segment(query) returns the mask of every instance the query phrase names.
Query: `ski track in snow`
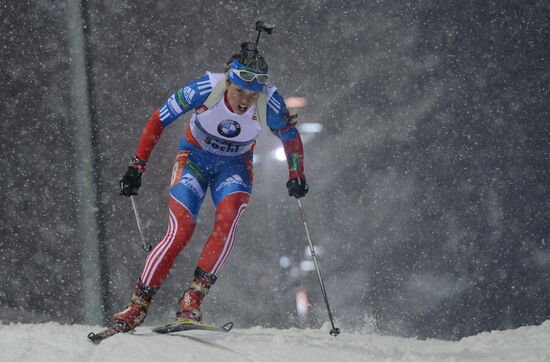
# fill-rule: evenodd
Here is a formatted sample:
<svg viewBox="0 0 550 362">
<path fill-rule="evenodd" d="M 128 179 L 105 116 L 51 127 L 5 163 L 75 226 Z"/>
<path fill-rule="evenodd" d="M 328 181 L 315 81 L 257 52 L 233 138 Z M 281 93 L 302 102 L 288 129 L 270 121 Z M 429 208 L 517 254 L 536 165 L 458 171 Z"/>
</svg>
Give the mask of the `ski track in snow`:
<svg viewBox="0 0 550 362">
<path fill-rule="evenodd" d="M 328 334 L 329 328 L 325 326 L 319 330 L 302 330 L 293 328 L 284 330 L 256 327 L 248 329 L 234 329 L 229 333 L 194 331 L 169 335 L 154 334 L 149 327 L 138 328 L 135 333 L 117 335 L 104 341 L 99 345 L 92 344 L 86 337 L 90 331 L 98 332 L 103 328 L 78 325 L 63 325 L 52 322 L 41 324 L 0 324 L 0 361 L 64 361 L 131 362 L 152 360 L 157 361 L 253 361 L 260 362 L 283 361 L 332 361 L 520 361 L 550 361 L 550 320 L 539 326 L 523 327 L 513 330 L 487 332 L 455 342 L 438 340 L 422 340 L 378 335 L 367 332 L 363 333 L 343 331 L 337 338 Z"/>
</svg>

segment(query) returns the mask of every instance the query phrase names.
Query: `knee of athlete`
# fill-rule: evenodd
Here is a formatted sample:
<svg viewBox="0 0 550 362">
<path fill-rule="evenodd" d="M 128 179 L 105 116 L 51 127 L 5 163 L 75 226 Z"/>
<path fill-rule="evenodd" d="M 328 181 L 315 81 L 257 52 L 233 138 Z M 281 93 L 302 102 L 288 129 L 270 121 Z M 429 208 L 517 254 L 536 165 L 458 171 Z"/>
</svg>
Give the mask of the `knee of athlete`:
<svg viewBox="0 0 550 362">
<path fill-rule="evenodd" d="M 239 217 L 243 213 L 246 208 L 247 204 L 241 200 L 230 199 L 230 196 L 221 202 L 218 206 L 216 212 L 216 224 L 220 227 L 227 227 L 232 225 L 235 219 Z"/>
<path fill-rule="evenodd" d="M 235 207 L 225 207 L 221 205 L 216 211 L 216 221 L 214 225 L 214 235 L 219 233 L 224 234 L 239 221 L 239 219 L 243 212 L 246 207 L 246 204 L 240 204 Z"/>
<path fill-rule="evenodd" d="M 219 203 L 218 208 L 222 207 L 225 208 L 230 208 L 235 210 L 236 211 L 243 205 L 247 205 L 250 199 L 250 195 L 248 193 L 242 192 L 236 192 L 227 196 Z"/>
<path fill-rule="evenodd" d="M 236 213 L 232 213 L 231 215 L 223 213 L 219 213 L 215 221 L 213 234 L 216 236 L 221 236 L 227 233 L 227 232 L 231 227 L 236 217 Z"/>
</svg>

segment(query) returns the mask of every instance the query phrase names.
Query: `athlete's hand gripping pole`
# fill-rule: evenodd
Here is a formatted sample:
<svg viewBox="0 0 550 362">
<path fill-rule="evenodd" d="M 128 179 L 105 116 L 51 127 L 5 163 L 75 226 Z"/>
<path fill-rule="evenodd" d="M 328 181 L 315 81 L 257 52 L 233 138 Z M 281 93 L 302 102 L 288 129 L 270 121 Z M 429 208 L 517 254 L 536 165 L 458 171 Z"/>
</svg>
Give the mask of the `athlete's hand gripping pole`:
<svg viewBox="0 0 550 362">
<path fill-rule="evenodd" d="M 141 239 L 143 249 L 147 252 L 151 251 L 152 250 L 152 246 L 146 242 L 142 228 L 141 221 L 137 207 L 134 198 L 134 196 L 130 196 L 130 198 L 134 212 L 137 224 Z"/>
<path fill-rule="evenodd" d="M 336 336 L 340 333 L 340 329 L 335 327 L 332 314 L 330 307 L 323 280 L 320 271 L 315 252 L 311 238 L 308 225 L 306 219 L 304 210 L 301 202 L 299 198 L 297 198 L 298 205 L 300 210 L 301 218 L 304 225 L 305 230 L 307 239 L 312 257 L 314 264 L 318 277 L 320 284 L 321 289 L 324 299 L 331 324 L 332 328 L 330 331 L 330 335 Z"/>
</svg>

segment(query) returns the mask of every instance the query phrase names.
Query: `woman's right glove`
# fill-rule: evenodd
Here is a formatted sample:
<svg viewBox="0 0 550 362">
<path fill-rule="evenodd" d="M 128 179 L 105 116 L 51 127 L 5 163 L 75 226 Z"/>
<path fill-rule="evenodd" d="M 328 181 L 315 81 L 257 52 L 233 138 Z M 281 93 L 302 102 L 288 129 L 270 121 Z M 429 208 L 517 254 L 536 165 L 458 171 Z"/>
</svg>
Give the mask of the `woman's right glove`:
<svg viewBox="0 0 550 362">
<path fill-rule="evenodd" d="M 120 181 L 120 194 L 126 196 L 130 196 L 137 195 L 137 192 L 141 185 L 141 177 L 145 171 L 145 167 L 146 163 L 135 156 L 132 161 L 125 174 Z"/>
<path fill-rule="evenodd" d="M 297 198 L 299 198 L 304 197 L 307 193 L 309 189 L 309 185 L 306 182 L 305 178 L 299 177 L 289 179 L 286 185 L 286 186 L 288 190 L 289 196 L 293 196 Z"/>
</svg>

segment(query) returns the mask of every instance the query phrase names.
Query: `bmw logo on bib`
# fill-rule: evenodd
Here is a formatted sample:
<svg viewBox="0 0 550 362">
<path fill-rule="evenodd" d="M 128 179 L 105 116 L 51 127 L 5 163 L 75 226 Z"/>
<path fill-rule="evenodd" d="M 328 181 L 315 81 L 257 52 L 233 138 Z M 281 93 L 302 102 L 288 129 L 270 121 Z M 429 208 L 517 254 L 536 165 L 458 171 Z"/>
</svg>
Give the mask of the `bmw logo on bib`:
<svg viewBox="0 0 550 362">
<path fill-rule="evenodd" d="M 224 136 L 228 138 L 232 138 L 237 136 L 239 135 L 241 131 L 241 127 L 237 121 L 231 120 L 228 119 L 223 121 L 218 125 L 217 129 L 220 135 Z"/>
</svg>

